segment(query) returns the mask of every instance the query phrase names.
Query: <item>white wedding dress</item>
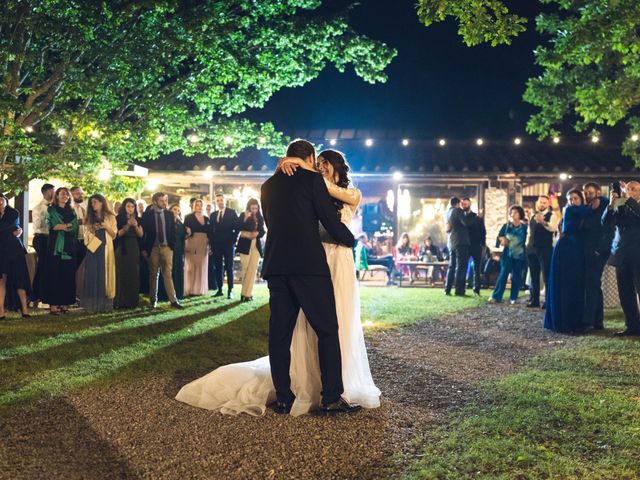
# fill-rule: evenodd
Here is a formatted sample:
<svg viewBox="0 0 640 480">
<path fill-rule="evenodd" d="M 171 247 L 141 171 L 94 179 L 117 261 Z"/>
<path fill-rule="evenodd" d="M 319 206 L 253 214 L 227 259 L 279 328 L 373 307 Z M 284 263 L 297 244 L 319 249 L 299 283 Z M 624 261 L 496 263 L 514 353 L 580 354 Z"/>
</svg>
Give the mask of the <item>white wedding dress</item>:
<svg viewBox="0 0 640 480">
<path fill-rule="evenodd" d="M 334 288 L 339 329 L 344 390 L 343 396 L 348 402 L 359 404 L 365 408 L 376 408 L 380 406 L 380 391 L 375 385 L 371 376 L 360 317 L 360 299 L 352 249 L 331 243 L 323 242 Z M 270 370 L 269 357 L 265 356 L 252 361 L 223 366 L 184 386 L 175 398 L 190 405 L 232 415 L 242 414 L 263 415 L 268 405 L 276 398 Z M 321 398 L 321 384 L 316 335 L 306 319 L 304 313 L 300 311 L 294 331 L 291 348 L 291 388 L 296 397 L 290 415 L 299 416 L 319 407 Z M 345 203 L 341 211 L 341 221 L 349 226 L 355 208 Z M 322 236 L 329 234 L 321 231 Z"/>
</svg>

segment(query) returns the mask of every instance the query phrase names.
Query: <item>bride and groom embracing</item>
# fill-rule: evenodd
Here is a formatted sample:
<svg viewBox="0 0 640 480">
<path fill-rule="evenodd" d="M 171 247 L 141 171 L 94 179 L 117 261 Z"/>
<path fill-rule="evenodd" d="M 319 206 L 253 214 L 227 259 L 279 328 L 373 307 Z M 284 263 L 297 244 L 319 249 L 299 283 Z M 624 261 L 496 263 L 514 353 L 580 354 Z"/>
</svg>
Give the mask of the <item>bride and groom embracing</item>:
<svg viewBox="0 0 640 480">
<path fill-rule="evenodd" d="M 318 409 L 325 414 L 349 413 L 364 408 L 377 408 L 380 404 L 380 391 L 374 384 L 370 371 L 360 318 L 360 300 L 352 250 L 354 237 L 347 227 L 361 199 L 361 191 L 349 187 L 348 167 L 342 154 L 333 150 L 325 150 L 319 154 L 317 161 L 313 145 L 305 140 L 296 140 L 290 144 L 274 175 L 263 184 L 261 191 L 263 213 L 268 230 L 262 272 L 270 291 L 269 356 L 252 361 L 223 366 L 183 387 L 175 398 L 190 405 L 231 414 L 246 413 L 261 416 L 269 405 L 278 413 L 298 416 Z"/>
</svg>

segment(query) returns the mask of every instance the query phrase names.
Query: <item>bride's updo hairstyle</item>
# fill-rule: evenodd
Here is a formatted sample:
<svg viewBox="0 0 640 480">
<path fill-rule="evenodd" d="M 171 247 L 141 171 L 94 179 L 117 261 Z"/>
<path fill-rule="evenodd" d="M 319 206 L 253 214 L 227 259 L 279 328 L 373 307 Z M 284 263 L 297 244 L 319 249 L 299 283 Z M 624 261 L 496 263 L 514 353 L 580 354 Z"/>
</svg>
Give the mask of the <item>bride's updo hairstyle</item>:
<svg viewBox="0 0 640 480">
<path fill-rule="evenodd" d="M 351 182 L 348 175 L 350 168 L 346 161 L 344 154 L 336 150 L 328 149 L 320 152 L 317 156 L 323 158 L 332 165 L 335 174 L 339 175 L 336 185 L 343 188 L 348 188 Z M 343 202 L 334 199 L 334 203 L 339 211 L 343 206 Z"/>
</svg>

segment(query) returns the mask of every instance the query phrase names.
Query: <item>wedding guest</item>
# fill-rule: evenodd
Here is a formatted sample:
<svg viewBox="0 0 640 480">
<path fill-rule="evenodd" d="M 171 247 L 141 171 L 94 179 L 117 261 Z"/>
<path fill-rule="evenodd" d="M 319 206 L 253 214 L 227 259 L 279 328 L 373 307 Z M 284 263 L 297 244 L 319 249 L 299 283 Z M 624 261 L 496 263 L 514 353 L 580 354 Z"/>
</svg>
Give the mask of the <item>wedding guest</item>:
<svg viewBox="0 0 640 480">
<path fill-rule="evenodd" d="M 402 234 L 400 239 L 396 247 L 397 257 L 399 261 L 401 259 L 406 260 L 415 260 L 416 258 L 412 245 L 411 246 L 410 236 L 406 232 Z"/>
<path fill-rule="evenodd" d="M 223 194 L 219 193 L 215 198 L 216 205 L 218 209 L 214 212 L 211 221 L 211 229 L 210 234 L 217 278 L 216 279 L 218 290 L 214 297 L 223 296 L 223 279 L 225 271 L 227 278 L 227 298 L 232 300 L 233 296 L 232 290 L 234 281 L 233 276 L 234 247 L 236 243 L 238 234 L 239 222 L 237 213 L 233 209 L 226 207 L 226 200 Z"/>
<path fill-rule="evenodd" d="M 583 322 L 585 288 L 584 283 L 584 239 L 581 230 L 582 223 L 590 212 L 590 208 L 584 204 L 584 197 L 582 191 L 577 189 L 571 189 L 566 196 L 569 203 L 565 209 L 562 220 L 562 233 L 553 250 L 549 278 L 545 316 L 544 327 L 557 332 L 566 333 L 579 333 L 585 331 L 588 327 Z"/>
<path fill-rule="evenodd" d="M 583 222 L 582 230 L 584 238 L 585 256 L 584 262 L 585 266 L 585 299 L 583 324 L 588 327 L 592 327 L 599 330 L 604 328 L 603 322 L 604 318 L 604 299 L 601 282 L 604 269 L 609 258 L 614 231 L 611 227 L 602 224 L 602 218 L 609 205 L 609 199 L 601 195 L 601 188 L 596 182 L 588 182 L 583 187 L 586 203 L 591 209 Z"/>
<path fill-rule="evenodd" d="M 136 203 L 137 208 L 138 218 L 142 218 L 144 214 L 147 209 L 147 203 L 142 199 L 138 199 Z"/>
<path fill-rule="evenodd" d="M 240 228 L 240 233 L 236 249 L 240 256 L 241 268 L 241 280 L 242 286 L 241 301 L 253 301 L 252 293 L 256 278 L 259 260 L 263 255 L 261 239 L 265 235 L 264 220 L 260 211 L 260 206 L 258 200 L 251 198 L 248 202 L 242 220 L 242 224 Z"/>
<path fill-rule="evenodd" d="M 173 253 L 172 278 L 173 279 L 176 296 L 179 300 L 184 298 L 184 288 L 185 258 L 184 250 L 185 248 L 185 239 L 192 232 L 186 227 L 183 222 L 180 205 L 176 203 L 171 205 L 169 209 L 174 216 L 175 227 L 176 231 L 176 238 Z M 158 289 L 158 300 L 163 301 L 169 300 L 163 283 L 160 283 Z"/>
<path fill-rule="evenodd" d="M 175 246 L 176 234 L 175 218 L 173 213 L 167 210 L 167 195 L 161 192 L 155 192 L 152 198 L 153 205 L 146 210 L 142 218 L 142 225 L 144 233 L 143 242 L 143 257 L 148 261 L 150 274 L 149 279 L 149 299 L 151 308 L 157 308 L 158 280 L 159 274 L 162 273 L 163 282 L 172 308 L 182 308 L 177 299 L 172 276 L 173 262 L 173 250 Z"/>
<path fill-rule="evenodd" d="M 450 207 L 447 212 L 446 217 L 446 230 L 448 234 L 449 264 L 445 286 L 445 294 L 450 295 L 453 288 L 456 296 L 465 296 L 465 280 L 467 267 L 469 260 L 469 254 L 470 242 L 468 226 L 471 222 L 464 214 L 460 206 L 461 200 L 457 197 L 450 198 Z"/>
<path fill-rule="evenodd" d="M 550 205 L 549 197 L 545 195 L 540 195 L 537 200 L 535 213 L 531 218 L 529 222 L 529 227 L 530 231 L 527 246 L 527 258 L 531 279 L 530 302 L 526 305 L 531 308 L 540 308 L 540 292 L 541 288 L 540 283 L 541 272 L 545 283 L 545 289 L 548 284 L 553 246 L 554 235 L 558 228 L 558 221 L 557 217 L 553 215 Z"/>
<path fill-rule="evenodd" d="M 356 242 L 354 246 L 354 260 L 356 271 L 356 275 L 357 279 L 361 279 L 361 272 L 365 272 L 368 270 L 367 251 L 366 247 L 367 237 L 366 233 L 361 233 L 355 238 Z"/>
<path fill-rule="evenodd" d="M 471 210 L 471 202 L 470 198 L 466 197 L 461 200 L 461 207 L 467 219 L 468 224 L 469 242 L 469 255 L 473 262 L 473 270 L 471 275 L 473 292 L 477 296 L 479 296 L 482 283 L 481 278 L 482 272 L 484 251 L 486 248 L 486 229 L 484 220 L 482 216 L 476 213 Z"/>
<path fill-rule="evenodd" d="M 115 308 L 137 308 L 139 300 L 140 280 L 140 251 L 139 242 L 143 235 L 143 230 L 141 226 L 141 220 L 138 215 L 135 199 L 127 198 L 122 202 L 116 218 L 117 228 L 117 236 L 114 243 L 116 262 L 116 295 L 114 303 Z"/>
<path fill-rule="evenodd" d="M 383 249 L 380 240 L 375 236 L 367 246 L 367 259 L 368 265 L 380 265 L 386 267 L 387 281 L 387 286 L 394 285 L 393 277 L 395 272 L 395 261 L 392 254 L 388 253 Z"/>
<path fill-rule="evenodd" d="M 425 239 L 419 250 L 419 256 L 422 261 L 439 261 L 441 258 L 441 254 L 439 248 L 434 244 L 431 236 L 425 237 Z"/>
<path fill-rule="evenodd" d="M 521 206 L 515 205 L 510 208 L 510 213 L 511 221 L 503 225 L 498 235 L 498 241 L 496 246 L 502 245 L 504 247 L 501 258 L 500 265 L 500 271 L 495 288 L 489 300 L 490 303 L 498 303 L 502 302 L 508 278 L 511 274 L 510 304 L 515 304 L 519 294 L 522 269 L 524 265 L 525 249 L 525 245 L 527 233 L 527 226 L 523 221 L 524 215 L 524 211 Z"/>
<path fill-rule="evenodd" d="M 208 289 L 218 291 L 217 277 L 215 263 L 213 255 L 213 246 L 210 237 L 209 241 L 210 245 L 209 253 L 208 266 Z M 213 210 L 213 206 L 211 203 L 207 203 L 206 208 L 206 214 L 209 218 L 211 223 L 213 221 L 212 216 L 215 212 Z"/>
<path fill-rule="evenodd" d="M 185 266 L 184 271 L 184 294 L 187 296 L 194 295 L 205 295 L 208 291 L 208 267 L 210 246 L 209 245 L 208 235 L 210 228 L 210 222 L 208 217 L 203 213 L 203 201 L 197 198 L 192 205 L 193 212 L 187 215 L 184 220 L 184 226 L 190 230 L 190 234 L 186 239 L 184 247 Z"/>
<path fill-rule="evenodd" d="M 122 203 L 118 201 L 117 201 L 113 203 L 113 212 L 117 217 L 117 215 L 120 210 Z"/>
<path fill-rule="evenodd" d="M 52 203 L 48 208 L 47 221 L 49 232 L 43 289 L 42 301 L 50 305 L 50 314 L 55 315 L 67 312 L 69 306 L 76 303 L 76 283 L 75 279 L 77 262 L 76 251 L 78 228 L 78 220 L 76 214 L 71 205 L 71 195 L 67 187 L 60 187 L 55 191 Z"/>
<path fill-rule="evenodd" d="M 640 311 L 638 305 L 640 294 L 640 246 L 640 181 L 631 181 L 625 185 L 620 182 L 620 192 L 616 188 L 612 188 L 609 205 L 603 216 L 603 222 L 605 226 L 615 226 L 615 236 L 611 250 L 611 263 L 616 269 L 616 273 L 619 297 L 625 318 L 625 330 L 615 334 L 619 336 L 640 336 Z"/>
<path fill-rule="evenodd" d="M 431 236 L 428 236 L 420 247 L 418 257 L 422 261 L 429 262 L 441 261 L 441 254 L 439 248 L 434 244 Z M 440 267 L 428 266 L 426 277 L 429 280 L 431 287 L 441 272 Z"/>
<path fill-rule="evenodd" d="M 116 266 L 113 242 L 118 232 L 117 221 L 104 196 L 95 193 L 89 199 L 87 213 L 84 224 L 85 228 L 85 244 L 87 248 L 84 264 L 83 282 L 80 297 L 80 306 L 90 312 L 103 312 L 112 310 L 116 293 Z"/>
<path fill-rule="evenodd" d="M 84 193 L 80 186 L 75 186 L 70 189 L 70 191 L 72 198 L 71 206 L 75 211 L 79 226 L 78 231 L 78 236 L 76 244 L 76 260 L 77 264 L 75 268 L 79 268 L 86 254 L 86 247 L 84 241 L 84 235 L 85 231 L 84 224 L 84 219 L 86 218 L 87 210 L 84 204 Z"/>
<path fill-rule="evenodd" d="M 22 230 L 19 222 L 20 216 L 17 210 L 8 205 L 8 198 L 0 191 L 0 314 L 0 320 L 5 318 L 6 297 L 16 292 L 19 300 L 22 317 L 29 317 L 28 304 L 28 295 L 31 291 L 31 284 L 26 261 L 26 250 L 21 240 Z M 8 306 L 13 307 L 11 299 Z"/>
<path fill-rule="evenodd" d="M 38 302 L 42 299 L 44 275 L 47 255 L 47 247 L 49 236 L 49 229 L 47 223 L 47 215 L 48 209 L 53 199 L 55 189 L 52 184 L 46 183 L 41 187 L 42 198 L 32 211 L 32 219 L 34 235 L 32 243 L 37 255 L 37 263 L 35 276 L 33 282 L 33 286 L 31 298 L 34 303 L 34 308 L 37 308 Z"/>
</svg>

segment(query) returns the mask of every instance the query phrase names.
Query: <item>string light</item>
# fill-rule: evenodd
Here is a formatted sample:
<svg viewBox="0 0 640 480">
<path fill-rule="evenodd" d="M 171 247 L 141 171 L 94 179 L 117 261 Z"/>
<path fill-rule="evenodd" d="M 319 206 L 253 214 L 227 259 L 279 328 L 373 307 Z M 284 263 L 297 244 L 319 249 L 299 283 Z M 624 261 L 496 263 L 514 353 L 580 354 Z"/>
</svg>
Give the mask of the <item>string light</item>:
<svg viewBox="0 0 640 480">
<path fill-rule="evenodd" d="M 189 142 L 192 143 L 198 143 L 200 140 L 198 135 L 194 133 L 195 134 L 191 134 L 187 137 Z"/>
<path fill-rule="evenodd" d="M 24 130 L 28 133 L 32 133 L 34 130 L 35 129 L 31 126 L 26 126 Z"/>
<path fill-rule="evenodd" d="M 106 182 L 110 179 L 112 174 L 110 169 L 102 168 L 104 169 L 100 169 L 97 176 L 100 181 Z"/>
<path fill-rule="evenodd" d="M 478 146 L 482 146 L 484 144 L 484 140 L 482 138 L 478 138 L 476 141 L 476 143 Z"/>
<path fill-rule="evenodd" d="M 94 129 L 94 130 L 91 131 L 90 136 L 94 139 L 96 139 L 100 137 L 101 135 L 99 131 Z"/>
<path fill-rule="evenodd" d="M 158 187 L 158 181 L 154 179 L 148 179 L 146 183 L 146 190 L 149 191 L 155 191 Z"/>
<path fill-rule="evenodd" d="M 337 140 L 335 139 L 330 139 L 329 142 L 331 146 L 335 146 L 337 144 Z"/>
<path fill-rule="evenodd" d="M 557 137 L 553 137 L 553 140 L 552 140 L 554 144 L 559 144 L 560 142 L 560 138 L 556 136 Z"/>
<path fill-rule="evenodd" d="M 405 138 L 405 139 L 402 140 L 402 145 L 404 146 L 408 146 L 409 144 L 409 140 Z"/>
<path fill-rule="evenodd" d="M 371 147 L 373 144 L 373 139 L 369 139 L 371 138 L 367 139 L 366 138 L 365 144 L 367 147 Z"/>
<path fill-rule="evenodd" d="M 61 137 L 66 135 L 67 134 L 67 130 L 64 128 L 59 128 L 57 131 L 58 135 L 61 136 Z"/>
<path fill-rule="evenodd" d="M 600 139 L 599 136 L 595 135 L 591 137 L 591 142 L 594 143 L 598 143 Z"/>
<path fill-rule="evenodd" d="M 233 142 L 233 138 L 230 136 L 225 136 L 224 139 L 224 143 L 227 145 L 231 145 Z"/>
<path fill-rule="evenodd" d="M 403 173 L 399 171 L 395 171 L 393 174 L 393 179 L 397 181 L 402 180 L 404 175 L 403 174 Z"/>
<path fill-rule="evenodd" d="M 164 134 L 158 134 L 155 140 L 156 145 L 157 144 L 162 143 L 165 139 L 166 138 Z"/>
<path fill-rule="evenodd" d="M 631 141 L 633 142 L 637 142 L 639 139 L 640 138 L 638 134 L 633 134 L 631 137 Z"/>
<path fill-rule="evenodd" d="M 446 145 L 446 141 L 443 137 L 442 139 L 440 139 L 438 143 L 439 143 L 440 146 L 444 146 Z"/>
<path fill-rule="evenodd" d="M 258 143 L 262 145 L 266 144 L 267 139 L 264 137 L 260 137 L 258 141 L 260 142 Z"/>
<path fill-rule="evenodd" d="M 516 145 L 520 145 L 521 143 L 521 139 L 518 137 L 517 136 L 514 140 L 514 144 Z"/>
</svg>

